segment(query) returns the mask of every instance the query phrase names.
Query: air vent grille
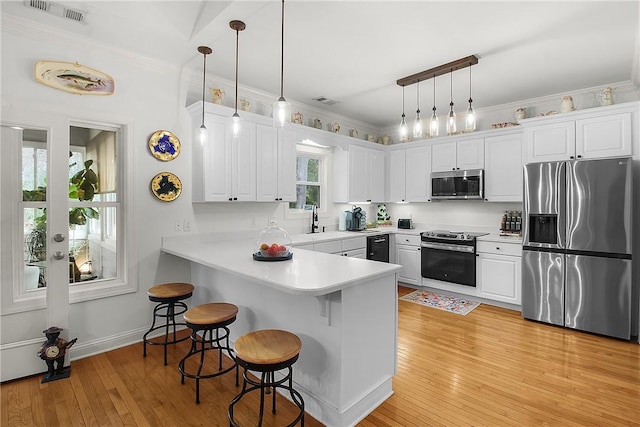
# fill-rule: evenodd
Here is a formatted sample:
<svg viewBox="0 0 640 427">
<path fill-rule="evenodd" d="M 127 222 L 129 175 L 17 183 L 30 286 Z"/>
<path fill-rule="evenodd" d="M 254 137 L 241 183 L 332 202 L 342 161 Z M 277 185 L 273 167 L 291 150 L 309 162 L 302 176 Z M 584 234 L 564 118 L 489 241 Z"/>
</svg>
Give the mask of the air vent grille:
<svg viewBox="0 0 640 427">
<path fill-rule="evenodd" d="M 332 105 L 337 103 L 337 101 L 327 98 L 323 96 L 318 96 L 320 97 L 312 98 L 313 100 L 321 103 L 327 105 Z"/>
<path fill-rule="evenodd" d="M 45 12 L 63 18 L 75 21 L 75 22 L 86 23 L 86 18 L 87 12 L 82 10 L 71 8 L 55 2 L 44 0 L 24 0 L 25 6 Z"/>
</svg>

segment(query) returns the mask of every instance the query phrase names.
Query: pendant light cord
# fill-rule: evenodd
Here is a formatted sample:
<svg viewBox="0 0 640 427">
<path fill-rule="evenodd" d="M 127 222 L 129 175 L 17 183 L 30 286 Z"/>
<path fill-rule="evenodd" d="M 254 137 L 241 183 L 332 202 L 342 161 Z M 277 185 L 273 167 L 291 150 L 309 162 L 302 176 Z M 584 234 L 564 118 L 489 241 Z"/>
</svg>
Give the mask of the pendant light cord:
<svg viewBox="0 0 640 427">
<path fill-rule="evenodd" d="M 470 105 L 473 101 L 472 100 L 471 81 L 471 65 L 473 64 L 470 64 L 469 69 L 469 82 L 470 82 L 469 86 L 470 94 L 469 99 L 469 103 Z"/>
<path fill-rule="evenodd" d="M 420 112 L 420 102 L 419 89 L 419 85 L 420 81 L 418 79 L 417 84 L 417 114 L 421 113 Z"/>
<path fill-rule="evenodd" d="M 452 108 L 454 104 L 452 98 L 452 75 L 453 69 L 451 69 L 450 74 L 450 107 Z"/>
<path fill-rule="evenodd" d="M 238 94 L 238 60 L 239 38 L 239 30 L 240 29 L 236 28 L 236 48 L 235 77 L 236 84 L 235 85 L 235 112 L 237 115 Z"/>
<path fill-rule="evenodd" d="M 285 0 L 282 0 L 281 21 L 281 67 L 280 90 L 280 98 L 283 98 L 283 84 L 284 62 L 284 4 Z"/>
<path fill-rule="evenodd" d="M 206 58 L 207 54 L 203 52 L 203 74 L 202 95 L 202 101 L 203 105 L 202 110 L 202 119 L 201 124 L 204 125 L 204 120 L 205 110 L 204 106 L 205 98 L 205 94 L 206 74 Z"/>
</svg>

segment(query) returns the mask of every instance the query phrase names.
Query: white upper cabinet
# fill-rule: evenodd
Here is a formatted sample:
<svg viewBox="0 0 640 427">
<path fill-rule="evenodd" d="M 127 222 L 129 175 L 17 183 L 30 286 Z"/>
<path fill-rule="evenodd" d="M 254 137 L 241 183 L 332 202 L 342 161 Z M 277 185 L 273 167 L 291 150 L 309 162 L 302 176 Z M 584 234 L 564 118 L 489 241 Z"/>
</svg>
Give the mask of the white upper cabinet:
<svg viewBox="0 0 640 427">
<path fill-rule="evenodd" d="M 574 158 L 575 154 L 575 124 L 572 120 L 571 122 L 563 122 L 525 127 L 524 134 L 526 145 L 526 159 L 527 163 L 568 160 Z"/>
<path fill-rule="evenodd" d="M 430 193 L 431 183 L 430 179 L 431 167 L 431 147 L 426 145 L 391 151 L 388 153 L 389 159 L 389 196 L 386 201 L 393 202 L 425 202 L 430 201 Z"/>
<path fill-rule="evenodd" d="M 288 129 L 278 130 L 271 126 L 257 124 L 257 131 L 257 171 L 257 201 L 295 201 L 296 197 L 296 145 L 295 132 Z"/>
<path fill-rule="evenodd" d="M 522 147 L 522 136 L 519 132 L 518 134 L 489 137 L 485 137 L 485 200 L 491 202 L 521 202 L 523 199 L 523 170 Z"/>
<path fill-rule="evenodd" d="M 576 120 L 576 158 L 598 158 L 607 157 L 630 156 L 632 152 L 631 127 L 631 112 L 607 116 Z"/>
<path fill-rule="evenodd" d="M 427 145 L 423 146 L 408 148 L 406 150 L 406 201 L 411 202 L 423 202 L 430 201 L 431 187 L 431 147 Z"/>
<path fill-rule="evenodd" d="M 632 122 L 630 109 L 638 107 L 622 105 L 618 106 L 595 108 L 591 111 L 587 110 L 578 112 L 566 113 L 572 119 L 559 118 L 555 117 L 540 119 L 525 125 L 526 163 L 531 163 L 551 161 L 561 161 L 575 159 L 587 159 L 628 156 L 632 155 Z"/>
<path fill-rule="evenodd" d="M 396 150 L 388 152 L 389 168 L 389 197 L 386 199 L 390 202 L 401 202 L 406 201 L 406 176 L 407 172 L 406 163 L 406 150 L 402 149 L 403 150 Z"/>
<path fill-rule="evenodd" d="M 484 139 L 479 138 L 436 144 L 432 145 L 432 172 L 441 172 L 455 170 L 484 169 Z"/>
<path fill-rule="evenodd" d="M 202 118 L 202 103 L 198 102 L 188 108 L 192 118 L 192 127 L 194 138 L 192 164 L 193 162 L 193 202 L 253 201 L 296 201 L 296 135 L 293 129 L 276 130 L 271 123 L 271 119 L 249 113 L 244 113 L 240 135 L 237 140 L 233 140 L 231 132 L 231 115 L 233 110 L 227 107 L 205 103 L 204 123 L 207 128 L 208 139 L 204 146 L 197 141 Z"/>
<path fill-rule="evenodd" d="M 235 143 L 231 139 L 231 118 L 207 113 L 204 118 L 204 122 L 207 129 L 207 140 L 203 146 L 198 140 L 193 145 L 194 149 L 193 162 L 193 193 L 192 201 L 197 202 L 256 201 L 256 144 L 255 137 L 256 125 L 251 123 L 244 123 L 241 135 Z M 194 120 L 194 135 L 199 135 L 200 120 Z"/>
<path fill-rule="evenodd" d="M 385 154 L 383 150 L 370 149 L 359 145 L 351 144 L 346 150 L 338 147 L 334 147 L 333 155 L 334 201 L 339 203 L 358 202 L 381 202 L 385 200 Z"/>
</svg>

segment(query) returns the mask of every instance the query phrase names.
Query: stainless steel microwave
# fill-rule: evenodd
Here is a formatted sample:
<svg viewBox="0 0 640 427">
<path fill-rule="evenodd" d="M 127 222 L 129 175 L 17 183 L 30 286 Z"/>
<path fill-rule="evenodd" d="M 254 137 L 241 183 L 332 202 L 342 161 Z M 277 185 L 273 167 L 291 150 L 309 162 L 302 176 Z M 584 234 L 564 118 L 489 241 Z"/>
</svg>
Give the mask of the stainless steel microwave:
<svg viewBox="0 0 640 427">
<path fill-rule="evenodd" d="M 463 200 L 484 199 L 484 169 L 475 169 L 473 170 L 460 170 L 441 172 L 435 172 L 431 173 L 432 189 L 432 200 L 454 200 L 458 199 Z"/>
</svg>

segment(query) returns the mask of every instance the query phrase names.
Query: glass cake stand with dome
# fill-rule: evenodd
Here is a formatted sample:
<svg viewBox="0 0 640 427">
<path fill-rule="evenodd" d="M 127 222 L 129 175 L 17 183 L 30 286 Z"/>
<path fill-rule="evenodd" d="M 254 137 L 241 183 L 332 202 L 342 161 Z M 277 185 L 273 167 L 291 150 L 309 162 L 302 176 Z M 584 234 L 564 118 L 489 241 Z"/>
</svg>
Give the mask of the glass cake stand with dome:
<svg viewBox="0 0 640 427">
<path fill-rule="evenodd" d="M 277 226 L 276 220 L 270 220 L 268 227 L 260 231 L 256 238 L 256 250 L 253 254 L 254 260 L 263 261 L 280 261 L 292 259 L 293 254 L 291 251 L 291 239 L 288 233 L 283 229 Z"/>
</svg>

